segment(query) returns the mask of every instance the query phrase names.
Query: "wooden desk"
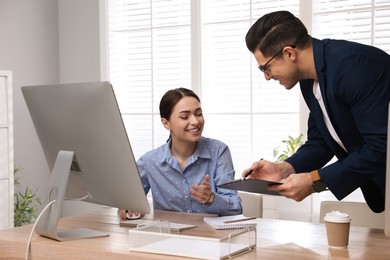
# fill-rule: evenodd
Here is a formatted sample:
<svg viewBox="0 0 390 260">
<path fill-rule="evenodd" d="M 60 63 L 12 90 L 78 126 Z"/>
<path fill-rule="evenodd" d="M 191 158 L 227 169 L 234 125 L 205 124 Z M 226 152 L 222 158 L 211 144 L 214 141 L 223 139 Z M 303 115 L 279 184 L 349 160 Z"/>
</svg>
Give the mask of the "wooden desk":
<svg viewBox="0 0 390 260">
<path fill-rule="evenodd" d="M 263 219 L 259 219 L 257 234 L 257 248 L 247 253 L 237 257 L 234 259 L 300 259 L 367 259 L 371 260 L 382 259 L 390 259 L 390 239 L 386 238 L 382 230 L 359 227 L 351 227 L 349 246 L 345 249 L 328 249 L 324 224 L 314 224 L 303 222 Z M 181 259 L 177 257 L 133 252 L 128 251 L 128 227 L 120 227 L 116 209 L 111 209 L 61 219 L 59 224 L 60 228 L 77 228 L 84 227 L 109 232 L 111 236 L 107 237 L 59 242 L 35 234 L 32 239 L 30 259 L 168 259 Z M 24 259 L 28 239 L 32 224 L 24 227 L 8 229 L 0 231 L 0 259 Z M 216 231 L 207 226 L 202 220 L 205 215 L 198 214 L 156 211 L 153 215 L 147 216 L 179 223 L 192 223 L 198 225 L 198 228 L 181 232 L 188 235 L 214 236 L 226 231 Z"/>
</svg>

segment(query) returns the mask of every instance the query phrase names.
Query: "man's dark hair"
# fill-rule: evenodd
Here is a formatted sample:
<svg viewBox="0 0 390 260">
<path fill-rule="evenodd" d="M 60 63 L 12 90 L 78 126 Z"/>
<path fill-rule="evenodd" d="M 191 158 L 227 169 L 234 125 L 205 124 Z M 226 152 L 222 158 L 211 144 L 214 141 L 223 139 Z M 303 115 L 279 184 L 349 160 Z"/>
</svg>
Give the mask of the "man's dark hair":
<svg viewBox="0 0 390 260">
<path fill-rule="evenodd" d="M 246 35 L 246 46 L 253 54 L 257 49 L 260 50 L 265 57 L 273 55 L 286 46 L 290 46 L 294 45 L 298 48 L 306 45 L 311 37 L 303 23 L 291 13 L 287 11 L 276 11 L 265 15 L 260 18 L 251 26 Z"/>
</svg>

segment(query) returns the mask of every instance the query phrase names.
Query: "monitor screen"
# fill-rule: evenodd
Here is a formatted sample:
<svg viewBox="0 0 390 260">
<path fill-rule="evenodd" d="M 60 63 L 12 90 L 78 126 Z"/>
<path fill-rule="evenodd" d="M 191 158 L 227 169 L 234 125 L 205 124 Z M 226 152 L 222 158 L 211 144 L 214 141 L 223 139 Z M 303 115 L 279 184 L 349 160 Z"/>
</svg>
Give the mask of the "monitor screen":
<svg viewBox="0 0 390 260">
<path fill-rule="evenodd" d="M 57 227 L 58 218 L 61 216 L 62 204 L 63 199 L 77 199 L 117 208 L 123 208 L 145 213 L 149 213 L 150 209 L 139 174 L 134 156 L 128 138 L 111 84 L 107 82 L 85 83 L 33 86 L 22 87 L 22 91 L 49 167 L 52 172 L 49 180 L 48 203 L 52 203 L 37 222 L 36 233 L 62 241 L 77 238 L 89 237 L 91 231 L 83 229 L 71 231 L 58 232 Z M 100 236 L 97 232 L 95 236 Z"/>
</svg>

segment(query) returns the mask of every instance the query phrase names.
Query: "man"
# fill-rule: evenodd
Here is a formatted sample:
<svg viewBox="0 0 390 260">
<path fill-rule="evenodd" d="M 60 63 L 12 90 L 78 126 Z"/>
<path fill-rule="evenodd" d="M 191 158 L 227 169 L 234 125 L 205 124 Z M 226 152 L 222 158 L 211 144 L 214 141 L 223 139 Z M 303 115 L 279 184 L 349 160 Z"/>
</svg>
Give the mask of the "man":
<svg viewBox="0 0 390 260">
<path fill-rule="evenodd" d="M 274 163 L 264 160 L 256 162 L 241 174 L 244 176 L 253 170 L 250 177 L 254 178 L 280 181 L 284 184 L 269 187 L 286 197 L 300 201 L 314 192 L 319 192 L 328 189 L 340 200 L 356 189 L 360 188 L 370 209 L 375 212 L 382 212 L 384 208 L 388 106 L 390 94 L 390 56 L 377 48 L 347 41 L 326 39 L 322 40 L 312 38 L 301 21 L 288 11 L 279 11 L 264 15 L 250 28 L 246 36 L 247 47 L 253 54 L 266 79 L 275 79 L 287 89 L 292 89 L 299 81 L 302 94 L 310 112 L 308 123 L 307 141 L 296 153 L 281 163 Z M 326 165 L 335 155 L 338 159 L 336 162 Z"/>
</svg>

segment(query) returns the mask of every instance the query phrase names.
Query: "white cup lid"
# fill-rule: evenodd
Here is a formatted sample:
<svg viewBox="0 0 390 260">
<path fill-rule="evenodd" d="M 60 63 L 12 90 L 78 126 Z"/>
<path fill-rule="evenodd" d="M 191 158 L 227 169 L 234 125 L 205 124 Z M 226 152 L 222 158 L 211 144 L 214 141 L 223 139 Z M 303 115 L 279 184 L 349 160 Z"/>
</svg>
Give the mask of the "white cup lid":
<svg viewBox="0 0 390 260">
<path fill-rule="evenodd" d="M 324 218 L 324 221 L 332 222 L 337 223 L 347 223 L 351 221 L 351 220 L 350 216 L 346 213 L 344 213 L 337 211 L 333 211 L 328 213 L 327 213 Z"/>
</svg>

